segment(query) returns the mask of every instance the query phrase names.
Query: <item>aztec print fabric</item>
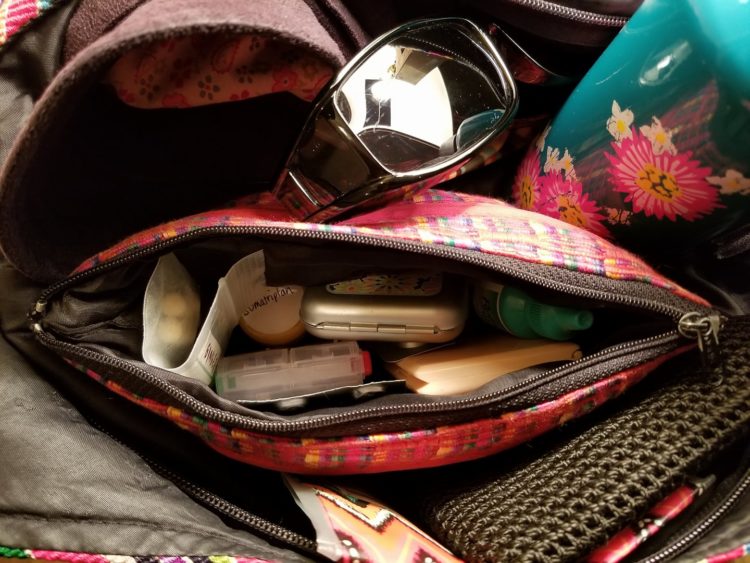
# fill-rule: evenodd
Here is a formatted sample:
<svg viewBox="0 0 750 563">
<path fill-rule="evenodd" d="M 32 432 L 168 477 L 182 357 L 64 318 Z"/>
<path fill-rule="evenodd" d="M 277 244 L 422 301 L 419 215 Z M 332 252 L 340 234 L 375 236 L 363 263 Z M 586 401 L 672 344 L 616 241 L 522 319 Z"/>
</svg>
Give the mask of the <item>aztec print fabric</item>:
<svg viewBox="0 0 750 563">
<path fill-rule="evenodd" d="M 399 514 L 368 495 L 352 489 L 330 484 L 308 483 L 288 475 L 284 477 L 295 497 L 296 502 L 309 517 L 316 531 L 318 553 L 331 560 L 343 563 L 398 563 L 457 563 L 461 562 L 451 552 Z"/>
<path fill-rule="evenodd" d="M 555 219 L 526 211 L 492 198 L 438 190 L 426 190 L 383 208 L 337 224 L 293 223 L 286 210 L 269 193 L 257 194 L 238 201 L 231 207 L 208 212 L 170 222 L 136 234 L 81 264 L 73 273 L 78 273 L 157 243 L 184 236 L 199 230 L 220 227 L 270 227 L 297 230 L 302 236 L 306 232 L 319 231 L 337 234 L 376 237 L 381 239 L 440 245 L 484 252 L 488 254 L 514 258 L 531 263 L 547 265 L 618 280 L 637 280 L 667 289 L 677 295 L 705 305 L 705 301 L 661 275 L 637 257 L 599 237 Z"/>
<path fill-rule="evenodd" d="M 43 14 L 47 9 L 61 2 L 53 0 L 0 0 L 0 47 L 8 41 L 12 36 L 20 31 L 35 19 Z"/>
<path fill-rule="evenodd" d="M 269 193 L 251 195 L 230 207 L 174 221 L 136 234 L 80 265 L 78 273 L 170 241 L 180 241 L 215 227 L 283 229 L 285 236 L 319 234 L 356 235 L 380 241 L 404 241 L 467 249 L 609 278 L 647 282 L 703 304 L 702 300 L 660 275 L 635 256 L 590 233 L 551 218 L 521 210 L 495 199 L 429 189 L 383 208 L 338 224 L 291 223 L 287 211 Z M 623 392 L 667 359 L 668 355 L 606 378 L 597 383 L 532 408 L 462 424 L 408 431 L 330 438 L 302 438 L 260 433 L 219 423 L 139 394 L 125 382 L 80 366 L 84 372 L 117 393 L 204 439 L 212 448 L 229 457 L 264 468 L 306 474 L 344 474 L 389 471 L 449 464 L 483 457 L 513 447 L 584 414 Z"/>
<path fill-rule="evenodd" d="M 141 556 L 107 555 L 41 550 L 12 548 L 0 546 L 0 559 L 8 558 L 64 562 L 71 563 L 271 563 L 266 560 L 251 558 L 223 556 Z M 729 563 L 738 561 L 750 555 L 750 544 L 745 544 L 727 552 L 713 555 L 696 563 Z"/>
<path fill-rule="evenodd" d="M 164 404 L 136 393 L 115 381 L 82 366 L 74 366 L 116 393 L 173 422 L 180 427 L 200 437 L 212 448 L 233 459 L 272 470 L 304 474 L 339 474 L 368 473 L 438 466 L 481 458 L 518 445 L 583 415 L 621 394 L 679 351 L 672 353 L 608 377 L 590 386 L 570 392 L 556 399 L 523 410 L 505 413 L 495 418 L 487 418 L 465 423 L 415 430 L 366 435 L 329 438 L 303 438 L 269 435 L 227 426 Z"/>
<path fill-rule="evenodd" d="M 23 549 L 0 546 L 0 559 L 8 558 L 65 562 L 72 563 L 268 563 L 267 560 L 249 557 L 234 557 L 222 555 L 208 556 L 140 556 L 118 555 L 107 555 L 31 549 Z"/>
</svg>

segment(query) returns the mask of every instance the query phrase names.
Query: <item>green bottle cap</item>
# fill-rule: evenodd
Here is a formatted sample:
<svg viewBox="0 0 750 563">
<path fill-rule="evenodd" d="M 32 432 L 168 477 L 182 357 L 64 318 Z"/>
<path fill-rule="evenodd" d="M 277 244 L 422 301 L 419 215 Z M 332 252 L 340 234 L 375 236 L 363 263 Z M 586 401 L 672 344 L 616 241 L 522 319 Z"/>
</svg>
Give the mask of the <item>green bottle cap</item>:
<svg viewBox="0 0 750 563">
<path fill-rule="evenodd" d="M 503 327 L 513 335 L 523 338 L 546 338 L 554 340 L 565 340 L 571 338 L 574 332 L 590 328 L 593 323 L 593 315 L 590 311 L 583 309 L 576 309 L 544 304 L 537 301 L 522 291 L 512 287 L 503 287 L 501 291 L 497 306 L 497 312 Z"/>
<path fill-rule="evenodd" d="M 571 338 L 574 332 L 589 329 L 593 324 L 593 314 L 589 311 L 543 304 L 535 301 L 529 301 L 526 310 L 528 322 L 532 329 L 540 336 L 554 340 L 565 340 Z"/>
</svg>

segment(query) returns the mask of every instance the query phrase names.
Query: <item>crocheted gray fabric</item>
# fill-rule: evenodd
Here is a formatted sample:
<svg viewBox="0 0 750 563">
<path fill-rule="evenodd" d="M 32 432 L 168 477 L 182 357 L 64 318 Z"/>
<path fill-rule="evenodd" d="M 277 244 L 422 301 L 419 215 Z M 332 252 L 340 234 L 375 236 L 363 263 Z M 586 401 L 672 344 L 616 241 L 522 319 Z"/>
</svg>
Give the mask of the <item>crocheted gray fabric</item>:
<svg viewBox="0 0 750 563">
<path fill-rule="evenodd" d="M 428 503 L 426 517 L 433 535 L 467 561 L 564 561 L 579 559 L 629 523 L 634 521 L 663 496 L 681 483 L 687 473 L 709 458 L 750 426 L 750 319 L 731 319 L 722 332 L 723 364 L 709 372 L 688 374 L 620 411 L 560 446 L 526 464 L 441 496 Z"/>
</svg>

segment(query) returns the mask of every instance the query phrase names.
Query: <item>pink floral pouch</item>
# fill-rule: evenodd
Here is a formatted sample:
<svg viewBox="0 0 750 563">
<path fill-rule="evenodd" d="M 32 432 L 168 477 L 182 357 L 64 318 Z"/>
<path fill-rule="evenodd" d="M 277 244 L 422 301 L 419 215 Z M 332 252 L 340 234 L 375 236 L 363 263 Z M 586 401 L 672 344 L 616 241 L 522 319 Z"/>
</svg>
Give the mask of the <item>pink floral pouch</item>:
<svg viewBox="0 0 750 563">
<path fill-rule="evenodd" d="M 370 473 L 437 466 L 484 457 L 519 444 L 586 413 L 626 390 L 673 356 L 692 349 L 697 341 L 705 350 L 704 333 L 699 330 L 714 315 L 708 303 L 653 270 L 641 260 L 600 237 L 557 220 L 516 208 L 495 199 L 428 189 L 385 208 L 334 225 L 292 222 L 282 206 L 267 193 L 243 198 L 234 205 L 177 220 L 140 232 L 83 263 L 71 276 L 45 290 L 34 312 L 34 331 L 41 342 L 105 387 L 204 439 L 214 449 L 231 458 L 270 469 L 298 473 L 329 474 Z M 143 286 L 159 255 L 176 251 L 201 286 L 210 289 L 235 261 L 261 247 L 277 268 L 267 266 L 266 275 L 279 282 L 303 284 L 309 275 L 326 277 L 323 282 L 347 279 L 363 269 L 375 272 L 419 268 L 511 283 L 552 298 L 579 301 L 594 309 L 599 330 L 589 332 L 583 357 L 568 364 L 495 380 L 474 391 L 458 395 L 434 396 L 399 391 L 342 404 L 316 405 L 291 412 L 268 411 L 268 405 L 224 399 L 205 383 L 145 364 L 139 357 L 141 327 L 128 321 L 128 309 L 140 307 Z M 75 339 L 69 338 L 70 326 L 75 326 Z"/>
</svg>

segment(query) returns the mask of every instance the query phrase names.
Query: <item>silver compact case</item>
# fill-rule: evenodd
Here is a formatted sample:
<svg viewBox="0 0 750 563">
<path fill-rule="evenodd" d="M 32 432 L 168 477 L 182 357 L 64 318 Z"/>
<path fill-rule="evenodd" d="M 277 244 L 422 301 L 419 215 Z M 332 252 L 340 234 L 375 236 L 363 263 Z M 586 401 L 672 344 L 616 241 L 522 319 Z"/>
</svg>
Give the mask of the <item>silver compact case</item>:
<svg viewBox="0 0 750 563">
<path fill-rule="evenodd" d="M 375 284 L 361 283 L 368 278 L 307 288 L 302 301 L 300 316 L 307 332 L 319 338 L 339 340 L 388 341 L 408 343 L 438 343 L 451 341 L 457 337 L 463 329 L 468 315 L 468 293 L 466 283 L 460 279 L 438 274 L 430 276 L 433 282 L 436 276 L 441 281 L 437 287 L 431 282 L 434 291 L 415 291 L 403 290 L 397 283 L 391 285 L 396 290 L 387 292 L 379 291 Z M 398 279 L 399 275 L 387 275 L 391 280 Z"/>
</svg>

